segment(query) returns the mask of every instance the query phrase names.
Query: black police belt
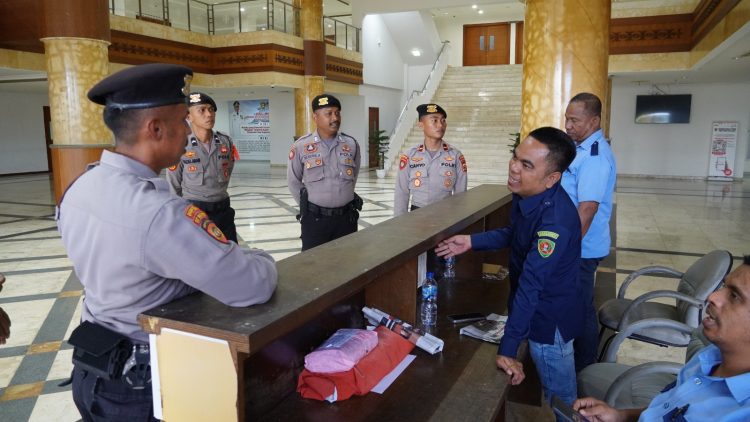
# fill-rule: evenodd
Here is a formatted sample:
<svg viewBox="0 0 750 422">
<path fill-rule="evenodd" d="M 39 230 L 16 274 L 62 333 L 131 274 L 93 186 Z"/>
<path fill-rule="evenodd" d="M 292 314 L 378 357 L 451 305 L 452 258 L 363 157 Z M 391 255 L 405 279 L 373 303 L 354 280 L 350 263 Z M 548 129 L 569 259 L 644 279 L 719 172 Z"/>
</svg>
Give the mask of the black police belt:
<svg viewBox="0 0 750 422">
<path fill-rule="evenodd" d="M 358 211 L 362 209 L 362 199 L 355 193 L 354 199 L 342 207 L 332 208 L 322 207 L 310 202 L 307 202 L 307 211 L 310 213 L 325 217 L 342 216 L 354 211 Z"/>
<path fill-rule="evenodd" d="M 85 320 L 72 333 L 68 343 L 74 346 L 73 363 L 83 369 L 101 378 L 108 380 L 121 380 L 134 389 L 143 389 L 151 382 L 149 345 L 135 343 L 128 337 L 97 324 Z"/>
<path fill-rule="evenodd" d="M 196 206 L 202 210 L 208 213 L 212 213 L 224 211 L 230 207 L 230 198 L 228 197 L 220 201 L 214 202 L 208 202 L 193 200 L 187 200 L 192 204 Z"/>
</svg>

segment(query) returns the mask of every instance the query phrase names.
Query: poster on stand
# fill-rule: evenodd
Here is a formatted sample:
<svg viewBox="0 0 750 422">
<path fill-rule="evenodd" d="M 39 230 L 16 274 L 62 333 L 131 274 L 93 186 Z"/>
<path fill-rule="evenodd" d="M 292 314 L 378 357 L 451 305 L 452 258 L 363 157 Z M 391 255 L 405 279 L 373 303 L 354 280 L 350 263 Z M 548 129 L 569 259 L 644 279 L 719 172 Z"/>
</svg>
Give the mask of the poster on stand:
<svg viewBox="0 0 750 422">
<path fill-rule="evenodd" d="M 258 100 L 237 100 L 229 102 L 230 134 L 237 148 L 242 160 L 270 160 L 270 108 L 268 99 L 260 99 Z"/>
<path fill-rule="evenodd" d="M 734 177 L 735 165 L 735 159 L 738 135 L 738 122 L 734 121 L 713 121 L 712 128 L 708 177 L 715 180 L 730 180 Z"/>
</svg>

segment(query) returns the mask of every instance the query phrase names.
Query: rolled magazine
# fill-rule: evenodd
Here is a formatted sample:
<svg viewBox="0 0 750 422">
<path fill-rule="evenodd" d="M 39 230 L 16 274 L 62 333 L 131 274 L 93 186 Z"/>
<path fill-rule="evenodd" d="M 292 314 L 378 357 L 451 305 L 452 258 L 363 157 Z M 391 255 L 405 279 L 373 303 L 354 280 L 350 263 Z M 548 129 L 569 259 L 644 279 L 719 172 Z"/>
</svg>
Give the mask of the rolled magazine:
<svg viewBox="0 0 750 422">
<path fill-rule="evenodd" d="M 443 350 L 444 344 L 443 340 L 421 330 L 376 308 L 363 307 L 363 313 L 371 324 L 376 325 L 382 325 L 400 335 L 423 350 L 431 354 L 435 354 Z"/>
</svg>

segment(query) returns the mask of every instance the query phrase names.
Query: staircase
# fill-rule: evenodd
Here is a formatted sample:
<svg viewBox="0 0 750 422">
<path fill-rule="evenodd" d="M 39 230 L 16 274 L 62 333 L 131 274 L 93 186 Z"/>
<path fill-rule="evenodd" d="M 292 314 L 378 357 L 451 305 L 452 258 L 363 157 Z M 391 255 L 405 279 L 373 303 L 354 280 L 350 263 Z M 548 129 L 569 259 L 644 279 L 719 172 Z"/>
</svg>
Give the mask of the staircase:
<svg viewBox="0 0 750 422">
<path fill-rule="evenodd" d="M 466 158 L 468 167 L 468 183 L 470 187 L 485 183 L 505 184 L 507 182 L 508 164 L 511 154 L 508 144 L 512 143 L 512 134 L 520 130 L 521 88 L 522 65 L 500 65 L 494 66 L 453 67 L 448 68 L 432 101 L 442 106 L 448 114 L 448 125 L 444 140 L 460 149 Z M 404 144 L 401 153 L 423 142 L 423 132 L 415 123 Z M 390 172 L 394 175 L 398 168 L 398 160 L 396 158 Z"/>
</svg>

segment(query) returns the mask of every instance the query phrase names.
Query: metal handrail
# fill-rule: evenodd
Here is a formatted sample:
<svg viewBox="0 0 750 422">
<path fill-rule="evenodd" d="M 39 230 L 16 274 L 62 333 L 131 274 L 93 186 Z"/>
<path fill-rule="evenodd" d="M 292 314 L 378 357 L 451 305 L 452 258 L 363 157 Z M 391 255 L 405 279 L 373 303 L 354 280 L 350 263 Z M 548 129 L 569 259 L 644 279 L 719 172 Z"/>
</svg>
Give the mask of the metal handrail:
<svg viewBox="0 0 750 422">
<path fill-rule="evenodd" d="M 420 96 L 424 95 L 429 84 L 432 80 L 438 65 L 443 57 L 447 46 L 449 45 L 450 41 L 446 40 L 442 42 L 442 46 L 421 90 L 412 90 L 398 117 L 389 137 L 391 141 L 391 145 L 389 145 L 389 153 L 395 150 L 393 143 L 397 131 L 400 127 L 406 113 L 411 107 L 411 103 L 415 96 Z M 386 158 L 386 162 L 382 168 L 389 168 L 392 162 L 392 154 L 387 154 L 390 155 Z M 399 149 L 402 145 L 398 145 Z"/>
<path fill-rule="evenodd" d="M 344 48 L 349 50 L 350 33 L 349 28 L 353 29 L 352 51 L 360 52 L 360 37 L 361 29 L 355 26 L 334 18 L 333 17 L 323 16 L 321 22 L 324 40 L 326 36 L 326 20 L 333 21 L 333 45 L 338 46 L 338 25 L 340 24 L 344 26 Z"/>
</svg>

